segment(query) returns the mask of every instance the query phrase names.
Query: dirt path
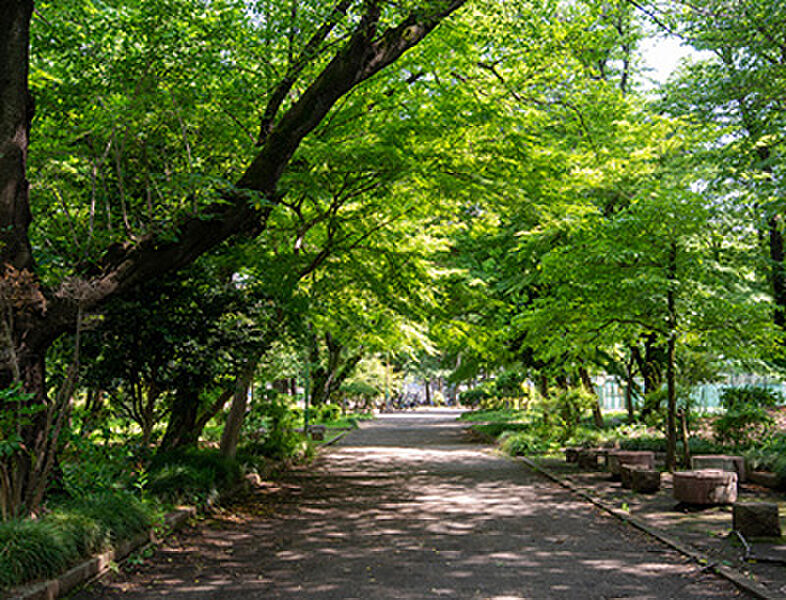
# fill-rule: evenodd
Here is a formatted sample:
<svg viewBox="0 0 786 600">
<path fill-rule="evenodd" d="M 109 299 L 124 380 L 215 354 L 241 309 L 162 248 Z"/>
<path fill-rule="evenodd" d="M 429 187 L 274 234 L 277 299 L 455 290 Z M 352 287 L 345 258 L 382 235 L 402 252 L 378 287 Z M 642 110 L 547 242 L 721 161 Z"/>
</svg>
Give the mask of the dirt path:
<svg viewBox="0 0 786 600">
<path fill-rule="evenodd" d="M 509 600 L 713 599 L 746 598 L 730 584 L 685 561 L 680 555 L 613 520 L 512 460 L 497 456 L 466 440 L 453 412 L 436 411 L 388 415 L 350 435 L 311 471 L 290 474 L 280 488 L 261 491 L 226 512 L 176 536 L 136 572 L 120 574 L 77 597 L 81 600 L 98 598 L 203 600 L 257 599 L 360 600 L 411 600 L 431 598 Z"/>
</svg>

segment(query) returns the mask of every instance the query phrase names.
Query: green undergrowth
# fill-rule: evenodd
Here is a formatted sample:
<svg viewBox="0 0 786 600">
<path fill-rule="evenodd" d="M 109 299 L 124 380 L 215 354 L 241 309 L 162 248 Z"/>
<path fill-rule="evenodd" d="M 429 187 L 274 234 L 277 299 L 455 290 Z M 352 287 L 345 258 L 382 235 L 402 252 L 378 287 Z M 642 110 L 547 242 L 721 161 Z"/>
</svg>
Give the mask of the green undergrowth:
<svg viewBox="0 0 786 600">
<path fill-rule="evenodd" d="M 65 503 L 38 519 L 11 520 L 0 524 L 0 588 L 6 589 L 34 580 L 56 576 L 80 560 L 95 553 L 109 548 L 112 543 L 130 538 L 149 529 L 154 523 L 157 512 L 153 506 L 140 500 L 129 493 L 119 492 L 106 492 Z"/>
<path fill-rule="evenodd" d="M 167 501 L 198 502 L 216 494 L 218 490 L 231 488 L 239 482 L 242 476 L 242 469 L 239 460 L 223 457 L 218 450 L 202 450 L 190 449 L 157 454 L 150 463 L 148 491 L 152 494 Z"/>
<path fill-rule="evenodd" d="M 150 529 L 158 517 L 175 505 L 185 503 L 200 505 L 237 486 L 248 471 L 266 474 L 279 467 L 308 461 L 314 453 L 314 446 L 297 430 L 293 413 L 283 403 L 276 403 L 266 411 L 268 429 L 264 435 L 240 447 L 236 458 L 225 458 L 218 450 L 198 448 L 156 453 L 148 446 L 112 443 L 107 440 L 73 435 L 62 457 L 61 477 L 51 490 L 43 509 L 36 518 L 10 520 L 0 523 L 0 590 L 56 576 L 81 560 Z M 322 411 L 327 416 L 336 417 L 335 409 Z"/>
<path fill-rule="evenodd" d="M 527 431 L 506 431 L 498 437 L 498 442 L 502 450 L 508 454 L 513 456 L 540 455 L 550 454 L 559 450 L 560 444 L 555 440 L 551 439 L 535 429 L 531 429 Z"/>
<path fill-rule="evenodd" d="M 472 430 L 495 440 L 503 451 L 514 456 L 528 455 L 533 456 L 554 454 L 564 447 L 616 447 L 627 450 L 646 450 L 665 453 L 666 441 L 662 434 L 655 434 L 646 425 L 620 423 L 619 419 L 609 419 L 603 428 L 596 428 L 586 418 L 573 427 L 566 427 L 564 423 L 554 418 L 545 419 L 542 411 L 501 410 L 481 411 L 462 414 L 462 420 L 472 422 Z M 759 464 L 780 473 L 786 482 L 786 437 L 745 455 Z M 694 437 L 689 440 L 691 454 L 705 454 L 727 452 L 736 450 L 712 440 Z M 682 442 L 677 447 L 678 455 L 682 455 Z"/>
<path fill-rule="evenodd" d="M 771 437 L 759 446 L 748 450 L 744 452 L 746 460 L 750 467 L 754 470 L 772 471 L 779 477 L 781 488 L 786 487 L 786 433 L 781 433 Z"/>
</svg>

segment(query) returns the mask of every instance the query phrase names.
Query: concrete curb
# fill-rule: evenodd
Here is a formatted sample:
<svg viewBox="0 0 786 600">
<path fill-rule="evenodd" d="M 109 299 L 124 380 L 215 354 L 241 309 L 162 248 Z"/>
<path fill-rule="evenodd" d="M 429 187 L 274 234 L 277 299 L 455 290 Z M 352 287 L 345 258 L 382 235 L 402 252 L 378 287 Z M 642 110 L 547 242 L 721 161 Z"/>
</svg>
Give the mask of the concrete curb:
<svg viewBox="0 0 786 600">
<path fill-rule="evenodd" d="M 352 430 L 345 430 L 338 435 L 334 438 L 327 442 L 321 445 L 320 448 L 331 446 L 339 441 L 348 435 Z"/>
<path fill-rule="evenodd" d="M 92 579 L 99 577 L 109 571 L 112 565 L 126 557 L 136 550 L 154 541 L 153 531 L 151 530 L 120 543 L 114 548 L 94 556 L 73 567 L 56 578 L 16 589 L 11 591 L 8 600 L 52 600 L 65 594 Z M 167 514 L 164 518 L 164 524 L 168 530 L 176 530 L 197 513 L 196 507 L 186 507 Z"/>
<path fill-rule="evenodd" d="M 514 457 L 519 461 L 524 462 L 529 468 L 568 489 L 594 505 L 624 522 L 629 524 L 650 536 L 655 538 L 696 562 L 703 565 L 729 581 L 744 591 L 762 600 L 784 600 L 783 594 L 777 595 L 762 585 L 752 581 L 739 571 L 728 566 L 714 563 L 705 555 L 692 547 L 665 533 L 652 527 L 638 518 L 588 494 L 569 481 L 560 477 L 551 471 L 537 464 L 525 457 Z"/>
</svg>

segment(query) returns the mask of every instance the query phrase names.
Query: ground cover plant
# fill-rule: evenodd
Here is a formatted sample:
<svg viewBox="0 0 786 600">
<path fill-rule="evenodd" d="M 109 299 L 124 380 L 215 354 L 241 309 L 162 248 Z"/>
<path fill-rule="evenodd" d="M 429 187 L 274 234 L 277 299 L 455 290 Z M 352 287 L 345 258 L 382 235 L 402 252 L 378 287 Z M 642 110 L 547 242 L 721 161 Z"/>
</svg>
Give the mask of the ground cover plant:
<svg viewBox="0 0 786 600">
<path fill-rule="evenodd" d="M 582 448 L 595 448 L 600 447 L 650 451 L 666 454 L 668 443 L 663 431 L 664 420 L 650 417 L 634 423 L 623 423 L 618 416 L 608 417 L 600 428 L 596 426 L 589 414 L 591 409 L 587 406 L 574 412 L 574 406 L 561 415 L 570 415 L 572 422 L 568 425 L 565 420 L 547 416 L 549 411 L 555 411 L 556 401 L 541 404 L 536 399 L 527 410 L 497 409 L 477 409 L 463 413 L 458 419 L 469 423 L 472 430 L 497 443 L 503 451 L 513 455 L 537 456 L 554 454 L 567 447 Z M 751 469 L 773 471 L 786 483 L 783 457 L 784 433 L 775 426 L 776 421 L 767 411 L 782 403 L 781 397 L 769 390 L 746 387 L 739 388 L 729 387 L 722 392 L 724 410 L 720 413 L 697 417 L 693 433 L 688 436 L 687 454 L 682 440 L 677 443 L 678 456 L 701 454 L 743 454 Z M 682 468 L 689 468 L 690 464 L 681 464 Z"/>
<path fill-rule="evenodd" d="M 143 502 L 129 492 L 114 491 L 90 495 L 61 504 L 38 519 L 13 519 L 0 524 L 0 546 L 3 550 L 0 554 L 0 589 L 6 589 L 33 580 L 55 576 L 82 559 L 96 552 L 108 549 L 113 542 L 129 540 L 135 535 L 146 531 L 155 523 L 160 512 L 153 506 Z"/>
</svg>

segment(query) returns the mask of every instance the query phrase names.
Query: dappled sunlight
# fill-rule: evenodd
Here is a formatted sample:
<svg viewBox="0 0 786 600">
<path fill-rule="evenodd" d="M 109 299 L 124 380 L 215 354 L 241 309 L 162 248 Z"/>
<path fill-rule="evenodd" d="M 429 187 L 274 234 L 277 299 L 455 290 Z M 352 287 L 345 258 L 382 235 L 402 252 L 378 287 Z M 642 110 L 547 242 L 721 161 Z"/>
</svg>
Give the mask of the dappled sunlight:
<svg viewBox="0 0 786 600">
<path fill-rule="evenodd" d="M 147 581 L 135 591 L 134 598 L 157 598 L 157 590 L 176 600 L 213 599 L 236 593 L 245 598 L 282 598 L 318 600 L 378 599 L 417 600 L 440 597 L 471 600 L 651 598 L 713 599 L 738 597 L 728 586 L 719 592 L 718 581 L 671 551 L 648 552 L 649 541 L 524 468 L 521 463 L 492 455 L 462 442 L 462 426 L 437 413 L 428 416 L 435 421 L 433 429 L 422 412 L 387 416 L 352 435 L 323 462 L 323 471 L 294 473 L 276 493 L 260 494 L 259 502 L 274 502 L 273 518 L 250 520 L 243 526 L 230 519 L 193 534 L 187 544 L 159 555 L 171 557 L 184 553 L 181 581 L 163 576 L 166 570 L 161 560 L 151 567 Z M 199 575 L 211 563 L 212 575 Z M 409 445 L 401 442 L 403 438 L 422 441 Z"/>
</svg>

